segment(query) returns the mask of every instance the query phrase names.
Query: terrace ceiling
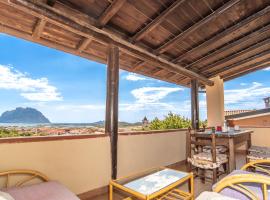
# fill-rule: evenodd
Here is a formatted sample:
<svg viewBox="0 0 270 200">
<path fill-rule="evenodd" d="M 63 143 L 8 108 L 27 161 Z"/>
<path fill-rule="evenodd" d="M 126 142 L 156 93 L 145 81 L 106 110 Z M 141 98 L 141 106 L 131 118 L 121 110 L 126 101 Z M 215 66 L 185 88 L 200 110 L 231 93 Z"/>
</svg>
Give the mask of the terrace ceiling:
<svg viewBox="0 0 270 200">
<path fill-rule="evenodd" d="M 188 86 L 191 79 L 198 79 L 202 85 L 211 85 L 209 78 L 219 75 L 226 81 L 263 68 L 270 66 L 270 0 L 146 0 L 38 0 L 0 0 L 0 31 L 12 35 L 93 60 L 106 64 L 108 44 L 118 45 L 120 49 L 120 67 L 125 70 L 182 85 Z"/>
</svg>

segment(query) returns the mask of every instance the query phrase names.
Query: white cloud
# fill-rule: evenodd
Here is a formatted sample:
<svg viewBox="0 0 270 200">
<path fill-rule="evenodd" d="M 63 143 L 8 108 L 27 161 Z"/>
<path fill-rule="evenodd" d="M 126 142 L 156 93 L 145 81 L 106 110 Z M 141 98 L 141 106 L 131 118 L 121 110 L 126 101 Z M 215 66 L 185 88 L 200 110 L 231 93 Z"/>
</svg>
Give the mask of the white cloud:
<svg viewBox="0 0 270 200">
<path fill-rule="evenodd" d="M 128 73 L 128 74 L 125 78 L 126 80 L 131 81 L 138 81 L 147 80 L 147 78 L 141 76 L 134 73 Z"/>
<path fill-rule="evenodd" d="M 171 93 L 184 90 L 183 88 L 169 87 L 144 87 L 136 89 L 135 89 L 131 91 L 131 94 L 136 98 L 135 102 L 127 103 L 120 103 L 119 107 L 120 113 L 120 118 L 125 121 L 128 121 L 125 119 L 129 118 L 140 118 L 145 115 L 149 118 L 157 117 L 161 118 L 170 111 L 173 111 L 174 113 L 183 111 L 185 114 L 187 109 L 184 105 L 183 107 L 181 102 L 161 102 L 161 100 L 165 98 Z M 130 115 L 131 111 L 132 113 L 132 117 Z M 190 110 L 187 111 L 190 112 Z"/>
<path fill-rule="evenodd" d="M 70 105 L 62 105 L 56 106 L 56 110 L 70 110 L 74 111 L 89 110 L 105 110 L 105 105 L 93 104 L 82 104 L 78 105 L 72 104 L 68 104 Z"/>
<path fill-rule="evenodd" d="M 242 104 L 247 105 L 247 104 L 251 105 L 260 105 L 260 101 L 261 102 L 263 103 L 262 98 L 263 98 L 270 95 L 270 87 L 264 87 L 263 84 L 257 82 L 253 82 L 251 86 L 245 88 L 239 89 L 235 89 L 225 90 L 225 103 L 226 105 L 235 104 Z M 259 104 L 258 103 L 259 100 Z"/>
<path fill-rule="evenodd" d="M 152 111 L 158 109 L 160 111 L 172 111 L 176 108 L 175 107 L 172 103 L 163 103 L 159 102 L 155 103 L 140 103 L 137 102 L 133 103 L 129 103 L 119 104 L 119 110 L 122 111 Z"/>
<path fill-rule="evenodd" d="M 265 71 L 270 71 L 270 65 L 269 67 L 262 69 Z"/>
<path fill-rule="evenodd" d="M 12 90 L 16 90 L 19 91 L 21 96 L 31 101 L 45 101 L 43 102 L 52 101 L 58 101 L 62 100 L 62 95 L 58 92 L 56 87 L 49 84 L 49 82 L 47 78 L 43 78 L 35 79 L 31 78 L 28 74 L 18 71 L 9 66 L 0 65 L 0 89 Z"/>
<path fill-rule="evenodd" d="M 171 93 L 179 91 L 183 91 L 185 89 L 181 88 L 161 87 L 143 87 L 141 88 L 132 90 L 131 93 L 136 99 L 136 102 L 139 103 L 156 103 L 160 101 L 160 100 L 164 98 Z"/>
</svg>

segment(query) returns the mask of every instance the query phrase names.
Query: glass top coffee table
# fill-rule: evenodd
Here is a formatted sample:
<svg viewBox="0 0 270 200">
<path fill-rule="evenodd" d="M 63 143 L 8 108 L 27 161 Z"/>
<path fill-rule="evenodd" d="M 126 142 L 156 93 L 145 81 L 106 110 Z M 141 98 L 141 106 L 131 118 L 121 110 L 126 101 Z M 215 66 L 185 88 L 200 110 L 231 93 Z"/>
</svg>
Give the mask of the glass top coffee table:
<svg viewBox="0 0 270 200">
<path fill-rule="evenodd" d="M 110 200 L 113 200 L 113 195 L 114 189 L 126 192 L 125 193 L 130 197 L 126 199 L 143 199 L 147 200 L 154 199 L 158 199 L 166 197 L 171 200 L 193 199 L 194 197 L 193 178 L 193 174 L 179 171 L 167 168 L 156 168 L 158 169 L 153 169 L 145 172 L 111 181 L 110 184 Z M 183 191 L 176 188 L 185 183 L 189 184 L 189 191 Z"/>
</svg>

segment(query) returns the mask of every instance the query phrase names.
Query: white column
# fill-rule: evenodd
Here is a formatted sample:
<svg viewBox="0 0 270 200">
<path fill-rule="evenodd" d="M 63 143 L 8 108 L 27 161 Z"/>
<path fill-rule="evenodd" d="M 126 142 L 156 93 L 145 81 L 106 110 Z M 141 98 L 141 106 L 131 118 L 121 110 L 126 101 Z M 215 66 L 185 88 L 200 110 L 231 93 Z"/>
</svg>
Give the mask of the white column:
<svg viewBox="0 0 270 200">
<path fill-rule="evenodd" d="M 224 86 L 223 79 L 222 79 L 218 76 L 210 80 L 214 81 L 214 86 L 206 86 L 206 91 L 207 107 L 207 111 L 208 127 L 212 127 L 221 126 L 223 125 L 225 119 L 224 114 Z"/>
</svg>

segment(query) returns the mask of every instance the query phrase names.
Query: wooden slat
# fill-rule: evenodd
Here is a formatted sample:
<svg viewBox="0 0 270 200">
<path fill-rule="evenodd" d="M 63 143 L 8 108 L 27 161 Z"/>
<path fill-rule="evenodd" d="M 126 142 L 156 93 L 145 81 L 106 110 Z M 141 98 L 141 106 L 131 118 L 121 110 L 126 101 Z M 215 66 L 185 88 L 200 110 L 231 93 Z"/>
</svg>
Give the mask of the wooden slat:
<svg viewBox="0 0 270 200">
<path fill-rule="evenodd" d="M 139 31 L 135 34 L 132 38 L 133 41 L 137 41 L 141 40 L 144 36 L 150 32 L 166 19 L 171 13 L 175 11 L 175 9 L 179 7 L 182 3 L 183 3 L 187 0 L 177 0 L 172 4 L 160 14 L 152 21 Z"/>
<path fill-rule="evenodd" d="M 231 55 L 214 62 L 214 63 L 205 66 L 199 69 L 200 72 L 205 72 L 210 71 L 214 68 L 218 68 L 218 66 L 225 64 L 225 63 L 235 59 L 241 57 L 250 52 L 260 48 L 266 45 L 269 45 L 270 47 L 270 38 L 268 39 L 266 39 L 260 42 L 250 46 Z"/>
<path fill-rule="evenodd" d="M 228 35 L 241 28 L 244 27 L 253 21 L 263 16 L 269 12 L 270 10 L 270 6 L 267 6 L 267 7 L 256 13 L 239 22 L 231 27 L 220 33 L 214 36 L 197 46 L 193 48 L 184 54 L 179 56 L 175 59 L 174 58 L 173 62 L 179 62 L 187 57 L 196 51 L 198 51 L 201 49 L 208 48 L 206 47 L 213 43 L 222 39 Z M 196 63 L 192 63 L 192 65 L 194 64 Z M 202 62 L 200 61 L 199 61 L 197 62 Z"/>
<path fill-rule="evenodd" d="M 162 72 L 166 70 L 163 69 L 160 69 L 158 70 L 154 72 L 153 71 L 153 75 L 158 75 Z"/>
<path fill-rule="evenodd" d="M 246 75 L 250 73 L 254 72 L 258 70 L 266 68 L 270 66 L 270 58 L 259 62 L 257 62 L 248 66 L 243 67 L 236 71 L 228 73 L 222 76 L 222 78 L 226 81 L 234 79 L 241 76 Z"/>
<path fill-rule="evenodd" d="M 108 8 L 104 11 L 100 17 L 99 16 L 98 22 L 101 27 L 105 26 L 116 13 L 121 9 L 124 4 L 125 4 L 126 0 L 113 0 L 113 1 Z"/>
<path fill-rule="evenodd" d="M 208 77 L 214 77 L 222 73 L 226 73 L 226 71 L 231 70 L 229 71 L 233 70 L 238 67 L 244 64 L 257 59 L 264 56 L 269 55 L 270 55 L 270 50 L 265 50 L 267 51 L 264 51 L 248 58 L 235 63 L 230 65 L 217 70 L 213 72 L 208 74 Z"/>
<path fill-rule="evenodd" d="M 19 38 L 23 38 L 26 40 L 41 44 L 47 46 L 51 48 L 57 49 L 64 52 L 69 53 L 80 56 L 87 59 L 95 61 L 101 63 L 105 64 L 105 60 L 95 56 L 89 54 L 83 53 L 78 52 L 77 50 L 72 48 L 57 44 L 57 43 L 44 39 L 41 38 L 37 39 L 26 33 L 22 32 L 10 27 L 5 26 L 0 23 L 0 32 L 6 33 L 7 34 L 12 35 Z"/>
<path fill-rule="evenodd" d="M 54 6 L 54 5 L 56 2 L 56 0 L 47 0 L 47 4 L 50 6 Z"/>
<path fill-rule="evenodd" d="M 145 63 L 145 61 L 139 61 L 139 62 L 135 64 L 132 68 L 133 71 L 135 71 L 141 68 Z"/>
<path fill-rule="evenodd" d="M 37 39 L 39 39 L 43 31 L 45 26 L 46 26 L 46 21 L 43 19 L 39 19 L 36 25 L 35 24 L 35 28 L 34 28 L 32 36 Z"/>
<path fill-rule="evenodd" d="M 209 15 L 193 25 L 192 26 L 170 40 L 164 44 L 155 51 L 158 53 L 163 53 L 174 45 L 181 39 L 183 39 L 188 36 L 192 33 L 208 23 L 209 22 L 225 12 L 230 8 L 236 4 L 239 3 L 240 0 L 231 0 L 213 12 Z"/>
<path fill-rule="evenodd" d="M 86 37 L 94 38 L 99 41 L 113 44 L 117 46 L 130 55 L 142 60 L 146 60 L 153 65 L 157 65 L 170 71 L 188 76 L 188 77 L 198 79 L 201 83 L 212 86 L 214 82 L 196 73 L 186 69 L 181 66 L 175 64 L 161 57 L 154 54 L 143 48 L 133 44 L 108 30 L 99 29 L 96 24 L 95 20 L 91 18 L 86 21 L 81 20 L 86 18 L 85 14 L 80 14 L 84 16 L 79 17 L 79 14 L 75 16 L 71 16 L 61 10 L 57 10 L 42 4 L 38 4 L 35 0 L 9 0 L 8 3 L 14 7 L 20 9 L 27 10 L 33 14 L 50 21 L 50 22 L 55 24 L 63 28 L 79 34 L 80 35 Z M 5 0 L 0 0 L 5 2 Z M 89 18 L 89 16 L 86 17 Z"/>
<path fill-rule="evenodd" d="M 92 39 L 90 38 L 85 38 L 87 39 L 83 39 L 80 43 L 77 48 L 77 51 L 80 52 L 84 51 L 87 47 L 92 41 Z"/>
<path fill-rule="evenodd" d="M 233 48 L 237 46 L 247 42 L 250 40 L 260 36 L 261 35 L 267 33 L 270 29 L 270 24 L 266 26 L 254 32 L 253 32 L 246 36 L 241 38 L 242 39 L 237 40 L 233 42 L 223 46 L 215 51 L 206 55 L 195 61 L 186 66 L 187 69 L 191 69 L 197 64 L 202 62 L 223 52 Z"/>
</svg>

